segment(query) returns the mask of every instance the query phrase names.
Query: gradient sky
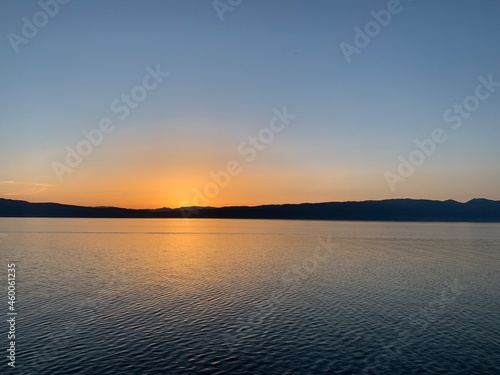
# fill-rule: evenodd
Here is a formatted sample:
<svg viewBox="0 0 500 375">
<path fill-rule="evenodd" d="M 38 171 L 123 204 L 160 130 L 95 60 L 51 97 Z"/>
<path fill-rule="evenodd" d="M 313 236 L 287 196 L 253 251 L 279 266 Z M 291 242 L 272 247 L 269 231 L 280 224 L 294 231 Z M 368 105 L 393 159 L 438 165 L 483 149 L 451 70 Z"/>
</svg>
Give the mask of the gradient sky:
<svg viewBox="0 0 500 375">
<path fill-rule="evenodd" d="M 231 159 L 240 162 L 241 172 L 206 203 L 215 206 L 397 198 L 401 197 L 466 200 L 476 197 L 500 199 L 500 87 L 455 131 L 442 119 L 445 111 L 474 93 L 480 75 L 500 81 L 500 0 L 464 1 L 401 0 L 402 11 L 348 63 L 339 46 L 342 41 L 354 45 L 354 27 L 364 28 L 373 18 L 369 11 L 387 9 L 387 1 L 244 0 L 220 20 L 211 0 L 109 0 L 105 1 L 75 0 L 60 6 L 59 12 L 15 53 L 8 37 L 9 31 L 22 36 L 23 16 L 30 20 L 41 8 L 36 1 L 5 0 L 0 3 L 0 108 L 0 197 L 38 202 L 49 201 L 79 205 L 137 207 L 173 207 L 195 204 L 193 188 L 202 191 L 211 180 L 210 173 L 222 170 Z M 400 155 L 407 157 L 416 148 L 414 140 L 428 138 L 436 127 L 444 128 L 449 138 L 406 179 L 390 190 L 383 173 L 397 170 Z M 84 138 L 81 131 L 96 128 L 103 117 L 112 118 L 115 129 L 60 182 L 52 167 L 53 162 L 65 163 L 67 145 L 73 148 Z M 122 120 L 110 109 L 111 103 L 141 83 L 148 66 L 158 66 L 171 74 Z M 296 116 L 250 163 L 238 151 L 239 144 L 269 125 L 274 108 L 285 108 Z"/>
</svg>

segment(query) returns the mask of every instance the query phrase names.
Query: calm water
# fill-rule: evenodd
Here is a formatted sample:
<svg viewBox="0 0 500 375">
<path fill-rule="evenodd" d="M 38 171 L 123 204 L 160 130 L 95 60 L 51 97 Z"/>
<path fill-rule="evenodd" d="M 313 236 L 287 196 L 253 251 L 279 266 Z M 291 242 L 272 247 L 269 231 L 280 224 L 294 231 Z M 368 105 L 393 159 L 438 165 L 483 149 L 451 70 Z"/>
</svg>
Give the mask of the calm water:
<svg viewBox="0 0 500 375">
<path fill-rule="evenodd" d="M 5 294 L 7 262 L 17 261 L 17 370 L 8 369 L 5 357 L 0 366 L 2 373 L 25 374 L 349 374 L 500 374 L 500 224 L 319 222 L 247 220 L 107 219 L 0 219 L 0 255 L 3 265 L 2 289 Z M 4 354 L 6 347 L 6 322 L 1 327 Z M 6 299 L 2 297 L 2 313 L 7 311 Z"/>
</svg>

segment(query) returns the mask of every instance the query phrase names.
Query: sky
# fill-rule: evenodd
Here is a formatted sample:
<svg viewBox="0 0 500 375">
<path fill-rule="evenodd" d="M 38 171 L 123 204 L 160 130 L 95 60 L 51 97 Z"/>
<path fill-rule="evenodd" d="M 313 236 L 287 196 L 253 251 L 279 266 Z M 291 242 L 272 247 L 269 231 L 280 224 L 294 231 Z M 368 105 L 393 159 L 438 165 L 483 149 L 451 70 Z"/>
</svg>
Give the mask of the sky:
<svg viewBox="0 0 500 375">
<path fill-rule="evenodd" d="M 407 198 L 467 201 L 473 198 L 500 199 L 500 21 L 500 1 L 430 0 L 353 1 L 301 0 L 144 0 L 57 0 L 5 0 L 0 3 L 0 197 L 35 202 L 55 202 L 78 205 L 150 208 L 201 205 L 217 206 Z"/>
</svg>

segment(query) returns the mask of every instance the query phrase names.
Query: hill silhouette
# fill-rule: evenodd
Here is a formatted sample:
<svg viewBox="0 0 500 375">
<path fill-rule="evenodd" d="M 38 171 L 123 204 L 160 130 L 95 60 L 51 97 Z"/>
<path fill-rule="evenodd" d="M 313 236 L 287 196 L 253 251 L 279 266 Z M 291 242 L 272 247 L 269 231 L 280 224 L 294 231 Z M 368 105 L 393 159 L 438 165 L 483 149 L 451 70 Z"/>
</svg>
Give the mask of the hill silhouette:
<svg viewBox="0 0 500 375">
<path fill-rule="evenodd" d="M 307 220 L 353 220 L 376 221 L 413 221 L 480 222 L 500 222 L 500 201 L 496 201 L 484 199 L 473 199 L 465 203 L 449 200 L 445 201 L 406 199 L 395 199 L 375 201 L 362 201 L 311 203 L 255 206 L 208 207 L 192 207 L 172 209 L 168 208 L 152 209 L 129 209 L 113 207 L 86 207 L 53 203 L 30 203 L 25 201 L 5 199 L 0 198 L 0 217 L 51 217 L 84 218 L 220 218 L 243 219 L 284 219 Z"/>
</svg>

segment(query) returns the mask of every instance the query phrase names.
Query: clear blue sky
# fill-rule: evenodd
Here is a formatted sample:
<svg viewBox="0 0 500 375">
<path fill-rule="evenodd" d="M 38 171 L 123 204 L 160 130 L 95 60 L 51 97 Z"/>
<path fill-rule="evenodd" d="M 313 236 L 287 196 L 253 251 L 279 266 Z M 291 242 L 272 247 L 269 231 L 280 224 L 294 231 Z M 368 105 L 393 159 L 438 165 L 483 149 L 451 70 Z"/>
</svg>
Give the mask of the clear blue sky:
<svg viewBox="0 0 500 375">
<path fill-rule="evenodd" d="M 220 19 L 211 1 L 162 0 L 74 0 L 59 6 L 58 13 L 15 53 L 8 36 L 11 31 L 22 36 L 23 16 L 30 20 L 42 9 L 36 1 L 5 0 L 0 3 L 0 106 L 0 196 L 33 201 L 57 201 L 76 204 L 161 207 L 191 203 L 194 187 L 201 191 L 210 180 L 209 172 L 224 169 L 228 160 L 239 160 L 243 171 L 208 202 L 212 205 L 379 199 L 400 197 L 467 200 L 477 196 L 500 200 L 500 86 L 455 131 L 443 119 L 443 112 L 475 93 L 479 75 L 500 81 L 500 2 L 495 0 L 473 1 L 401 0 L 401 11 L 348 63 L 339 45 L 344 42 L 354 46 L 355 26 L 363 29 L 373 18 L 369 11 L 387 9 L 388 1 L 286 1 L 244 0 Z M 96 128 L 103 117 L 112 117 L 116 128 L 71 172 L 58 179 L 52 162 L 64 163 L 68 145 L 74 148 L 83 138 L 82 130 Z M 398 173 L 399 156 L 406 158 L 416 149 L 415 139 L 429 138 L 436 127 L 444 128 L 448 137 L 409 177 L 389 188 L 384 172 Z M 110 109 L 111 102 L 141 83 L 149 67 L 158 66 L 170 75 L 122 121 Z M 275 108 L 285 108 L 298 116 L 263 149 L 250 163 L 237 150 L 239 144 L 269 124 Z"/>
</svg>

